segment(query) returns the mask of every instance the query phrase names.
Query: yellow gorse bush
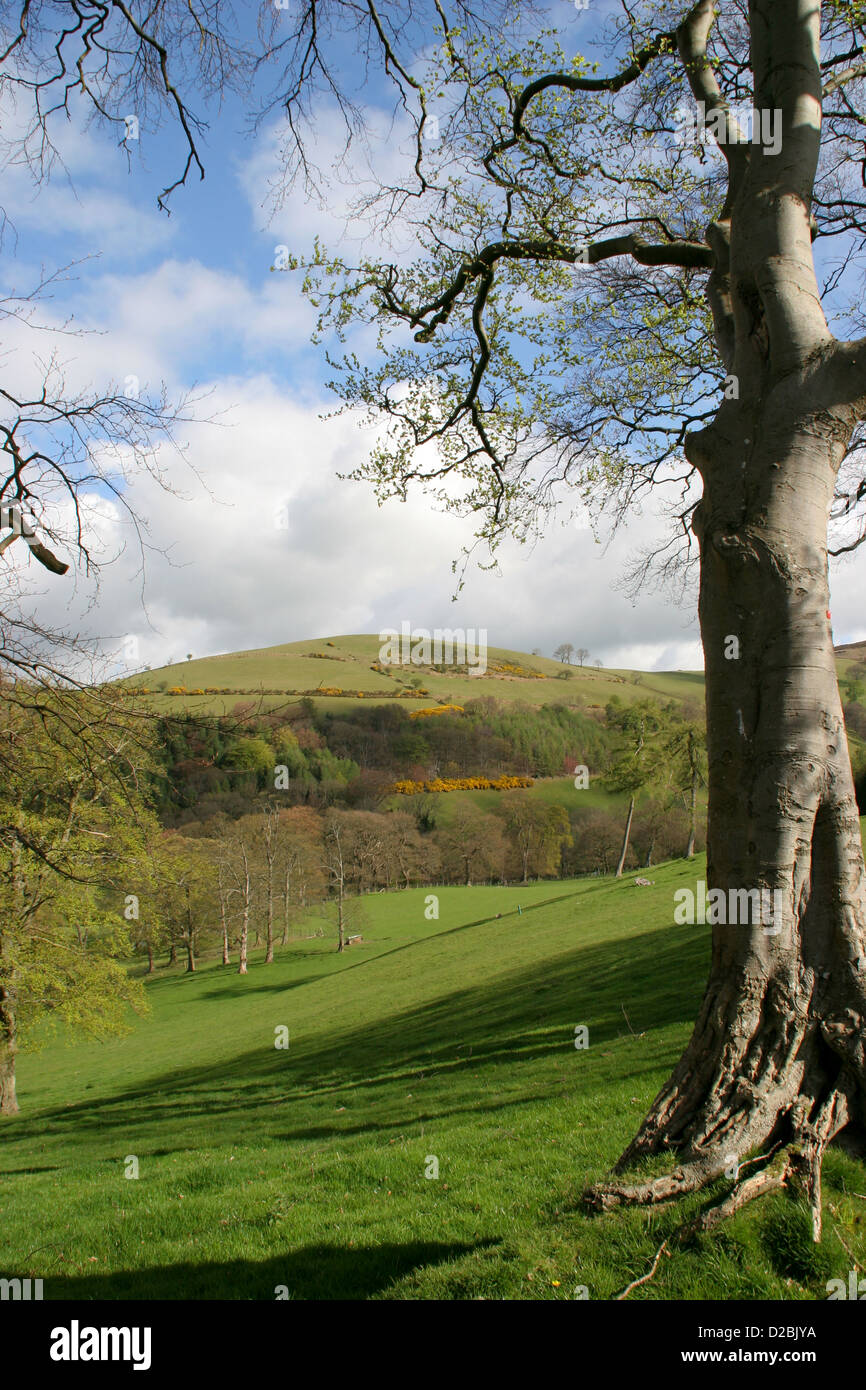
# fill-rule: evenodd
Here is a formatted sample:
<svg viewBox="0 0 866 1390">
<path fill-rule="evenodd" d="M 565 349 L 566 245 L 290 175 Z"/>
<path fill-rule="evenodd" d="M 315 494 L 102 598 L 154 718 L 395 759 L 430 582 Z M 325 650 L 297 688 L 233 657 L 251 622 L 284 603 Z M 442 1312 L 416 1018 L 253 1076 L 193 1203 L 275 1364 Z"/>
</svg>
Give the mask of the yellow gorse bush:
<svg viewBox="0 0 866 1390">
<path fill-rule="evenodd" d="M 463 707 L 453 704 L 444 704 L 410 712 L 409 719 L 416 719 L 450 713 L 464 713 Z"/>
<path fill-rule="evenodd" d="M 493 779 L 482 777 L 456 778 L 439 778 L 422 781 L 402 780 L 394 783 L 388 789 L 389 793 L 409 795 L 425 792 L 446 792 L 472 790 L 489 790 L 502 791 L 530 787 L 534 784 L 532 778 L 511 775 Z"/>
</svg>

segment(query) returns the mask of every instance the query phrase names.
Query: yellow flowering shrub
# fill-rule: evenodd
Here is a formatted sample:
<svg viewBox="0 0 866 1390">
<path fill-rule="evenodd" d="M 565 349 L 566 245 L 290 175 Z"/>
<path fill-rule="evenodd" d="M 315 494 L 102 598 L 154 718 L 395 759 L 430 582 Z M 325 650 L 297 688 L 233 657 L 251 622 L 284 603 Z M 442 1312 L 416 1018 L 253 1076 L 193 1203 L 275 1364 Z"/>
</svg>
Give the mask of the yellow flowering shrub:
<svg viewBox="0 0 866 1390">
<path fill-rule="evenodd" d="M 533 783 L 533 778 L 509 775 L 494 779 L 483 777 L 455 778 L 439 778 L 422 781 L 402 780 L 394 783 L 388 789 L 389 793 L 409 795 L 425 792 L 445 792 L 471 790 L 492 790 L 501 791 L 531 787 Z"/>
</svg>

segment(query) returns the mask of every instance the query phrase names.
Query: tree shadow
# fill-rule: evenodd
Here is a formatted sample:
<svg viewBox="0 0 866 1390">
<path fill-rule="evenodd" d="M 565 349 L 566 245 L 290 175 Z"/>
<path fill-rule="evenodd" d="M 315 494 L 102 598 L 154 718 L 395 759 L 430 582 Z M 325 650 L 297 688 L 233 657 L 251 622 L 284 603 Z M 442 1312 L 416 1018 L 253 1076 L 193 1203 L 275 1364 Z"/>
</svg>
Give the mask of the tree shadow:
<svg viewBox="0 0 866 1390">
<path fill-rule="evenodd" d="M 263 1261 L 239 1260 L 205 1264 L 177 1264 L 106 1275 L 60 1277 L 53 1275 L 45 1281 L 45 1297 L 51 1301 L 184 1300 L 232 1299 L 274 1302 L 280 1289 L 282 1298 L 309 1300 L 362 1300 L 371 1298 L 414 1271 L 449 1262 L 499 1244 L 494 1238 L 471 1242 L 409 1242 L 405 1244 L 380 1244 L 355 1248 L 331 1244 L 310 1244 Z"/>
<path fill-rule="evenodd" d="M 573 1057 L 574 1025 L 586 1024 L 590 1030 L 591 1059 L 616 1040 L 694 1020 L 707 968 L 707 933 L 686 925 L 653 932 L 624 936 L 592 946 L 577 945 L 551 961 L 520 968 L 374 1020 L 305 1041 L 293 1038 L 290 1052 L 264 1046 L 207 1064 L 178 1068 L 102 1098 L 85 1098 L 17 1119 L 14 1137 L 23 1138 L 31 1129 L 56 1135 L 104 1133 L 110 1147 L 112 1132 L 122 1129 L 124 1153 L 136 1142 L 144 1154 L 158 1134 L 162 1147 L 173 1130 L 183 1127 L 187 1146 L 191 1119 L 209 1126 L 218 1114 L 227 1136 L 255 1124 L 262 1140 L 319 1137 L 349 1129 L 382 1129 L 412 1123 L 421 1102 L 427 1116 L 476 1111 L 480 1114 L 521 1099 L 519 1089 L 504 1097 L 490 1095 L 503 1063 Z M 618 1079 L 632 1083 L 659 1063 L 649 1059 L 638 1035 L 616 1062 Z M 388 1095 L 389 1115 L 347 1113 L 345 1121 L 332 1121 L 329 1113 L 311 1114 L 311 1102 L 323 1107 L 337 1099 L 367 1106 Z M 421 1076 L 433 1085 L 412 1104 L 396 1102 L 393 1090 L 404 1082 L 413 1089 Z M 599 1069 L 581 1073 L 573 1085 L 591 1090 L 606 1083 Z M 291 1125 L 298 1104 L 303 1108 L 296 1131 Z"/>
</svg>

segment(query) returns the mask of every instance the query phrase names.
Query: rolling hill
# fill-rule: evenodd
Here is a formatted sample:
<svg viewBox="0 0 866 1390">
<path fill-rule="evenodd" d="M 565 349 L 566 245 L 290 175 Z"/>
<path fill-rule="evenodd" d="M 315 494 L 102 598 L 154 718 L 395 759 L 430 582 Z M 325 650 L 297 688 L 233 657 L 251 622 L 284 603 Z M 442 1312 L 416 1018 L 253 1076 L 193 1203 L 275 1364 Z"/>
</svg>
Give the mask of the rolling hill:
<svg viewBox="0 0 866 1390">
<path fill-rule="evenodd" d="M 229 713 L 240 700 L 256 700 L 266 709 L 309 693 L 322 708 L 338 709 L 347 703 L 378 702 L 398 698 L 420 704 L 459 703 L 489 695 L 503 702 L 526 701 L 536 705 L 561 702 L 581 707 L 603 706 L 615 694 L 625 704 L 645 697 L 702 703 L 704 680 L 702 671 L 649 672 L 571 665 L 546 657 L 498 647 L 489 648 L 487 672 L 473 675 L 412 665 L 385 667 L 379 662 L 380 640 L 378 634 L 355 634 L 308 640 L 184 661 L 129 676 L 125 682 L 146 690 L 149 701 L 162 711 L 182 707 L 215 714 Z M 837 664 L 843 676 L 853 664 L 866 660 L 866 642 L 837 647 Z M 428 693 L 419 696 L 412 680 Z"/>
<path fill-rule="evenodd" d="M 20 1059 L 21 1116 L 3 1124 L 0 1276 L 44 1277 L 46 1299 L 597 1299 L 609 1298 L 647 1270 L 660 1244 L 708 1195 L 674 1208 L 589 1217 L 579 1204 L 582 1189 L 612 1165 L 688 1039 L 707 969 L 709 929 L 672 925 L 673 891 L 706 874 L 701 858 L 653 868 L 651 888 L 605 879 L 500 887 L 416 889 L 364 898 L 363 942 L 340 957 L 314 917 L 268 968 L 256 952 L 247 978 L 211 962 L 191 977 L 163 968 L 147 989 L 154 1011 L 124 1038 L 26 1054 Z M 665 1262 L 632 1299 L 826 1299 L 826 1281 L 866 1261 L 863 1164 L 833 1149 L 824 1165 L 826 1240 L 813 1247 L 805 1208 L 780 1194 L 765 1198 Z M 431 891 L 438 897 L 439 918 L 425 915 Z M 577 1026 L 588 1027 L 588 1048 L 576 1047 Z M 289 1029 L 287 1049 L 274 1046 L 279 1028 Z"/>
<path fill-rule="evenodd" d="M 541 704 L 559 701 L 582 706 L 603 705 L 615 694 L 626 702 L 649 696 L 667 699 L 702 700 L 704 679 L 701 672 L 634 672 L 565 665 L 553 659 L 500 648 L 489 648 L 485 674 L 467 675 L 455 670 L 435 670 L 428 666 L 384 666 L 379 662 L 380 640 L 376 633 L 321 638 L 182 662 L 129 677 L 127 682 L 148 690 L 148 696 L 159 709 L 177 708 L 178 703 L 191 709 L 217 713 L 229 712 L 239 700 L 261 698 L 266 706 L 278 705 L 283 699 L 309 693 L 325 708 L 338 708 L 348 702 L 412 699 L 413 704 L 460 703 L 485 696 Z M 427 695 L 419 695 L 413 685 L 413 679 Z"/>
</svg>

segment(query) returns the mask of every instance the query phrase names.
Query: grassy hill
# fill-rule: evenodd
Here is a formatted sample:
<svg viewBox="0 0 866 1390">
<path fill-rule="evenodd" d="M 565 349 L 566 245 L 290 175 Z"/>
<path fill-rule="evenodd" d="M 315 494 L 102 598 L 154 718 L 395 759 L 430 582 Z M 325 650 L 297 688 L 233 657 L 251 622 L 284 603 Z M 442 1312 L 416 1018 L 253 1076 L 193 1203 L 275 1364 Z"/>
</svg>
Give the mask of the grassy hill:
<svg viewBox="0 0 866 1390">
<path fill-rule="evenodd" d="M 343 709 L 347 704 L 396 698 L 411 699 L 411 709 L 439 702 L 461 702 L 489 695 L 503 701 L 523 700 L 538 705 L 561 701 L 578 706 L 602 706 L 615 694 L 625 703 L 648 697 L 666 700 L 703 701 L 704 674 L 700 671 L 649 672 L 564 665 L 553 659 L 502 648 L 488 648 L 488 669 L 484 675 L 468 675 L 406 665 L 375 670 L 381 645 L 377 634 L 356 634 L 309 640 L 179 662 L 128 678 L 129 683 L 146 688 L 155 707 L 166 712 L 181 707 L 201 712 L 228 713 L 240 699 L 262 698 L 265 707 L 273 707 L 304 692 L 335 688 L 348 693 L 340 696 L 316 695 L 316 703 L 327 709 Z M 866 642 L 837 647 L 839 675 L 845 675 L 851 665 L 866 659 Z M 419 677 L 430 698 L 415 699 L 411 681 Z M 171 688 L 181 688 L 182 694 L 168 695 Z"/>
<path fill-rule="evenodd" d="M 363 943 L 338 957 L 328 936 L 295 940 L 268 968 L 254 955 L 248 978 L 211 963 L 193 977 L 164 971 L 147 988 L 154 1011 L 124 1038 L 26 1054 L 20 1060 L 21 1118 L 3 1122 L 0 1155 L 1 1274 L 45 1278 L 45 1298 L 272 1298 L 280 1285 L 294 1298 L 574 1298 L 582 1285 L 591 1299 L 609 1298 L 648 1268 L 661 1242 L 706 1196 L 673 1209 L 588 1217 L 578 1205 L 582 1188 L 613 1164 L 688 1038 L 708 966 L 708 928 L 672 926 L 673 892 L 706 874 L 701 859 L 653 868 L 651 889 L 605 878 L 507 888 L 440 888 L 438 921 L 426 919 L 427 889 L 364 898 Z M 774 1195 L 665 1262 L 633 1299 L 826 1299 L 825 1283 L 866 1259 L 863 1165 L 833 1150 L 825 1162 L 826 1241 L 812 1248 L 806 1213 L 791 1199 Z M 587 1024 L 590 1047 L 575 1050 L 574 1031 Z M 289 1050 L 273 1046 L 278 1027 L 289 1028 Z M 140 1165 L 138 1180 L 123 1176 L 133 1155 Z"/>
<path fill-rule="evenodd" d="M 274 692 L 264 697 L 266 706 L 278 705 L 283 698 L 304 692 L 338 688 L 350 694 L 338 697 L 316 696 L 324 708 L 340 709 L 349 701 L 403 698 L 414 708 L 438 702 L 459 702 L 491 695 L 502 701 L 525 700 L 537 705 L 559 701 L 583 705 L 603 705 L 616 693 L 624 702 L 650 696 L 680 699 L 703 699 L 703 677 L 701 672 L 640 673 L 564 665 L 559 661 L 500 648 L 489 648 L 485 675 L 467 675 L 452 671 L 441 673 L 422 666 L 386 667 L 376 671 L 381 643 L 377 634 L 319 638 L 266 648 L 180 662 L 130 678 L 130 683 L 146 687 L 155 705 L 162 710 L 176 709 L 178 705 L 205 712 L 228 713 L 240 699 L 254 697 L 257 691 Z M 416 698 L 410 681 L 419 677 L 429 696 Z M 182 695 L 168 695 L 169 689 L 183 687 Z"/>
</svg>

